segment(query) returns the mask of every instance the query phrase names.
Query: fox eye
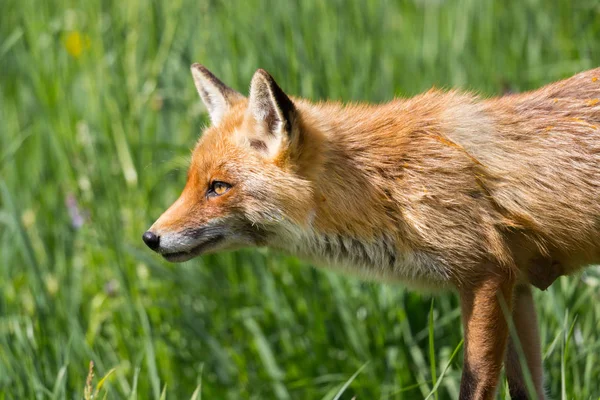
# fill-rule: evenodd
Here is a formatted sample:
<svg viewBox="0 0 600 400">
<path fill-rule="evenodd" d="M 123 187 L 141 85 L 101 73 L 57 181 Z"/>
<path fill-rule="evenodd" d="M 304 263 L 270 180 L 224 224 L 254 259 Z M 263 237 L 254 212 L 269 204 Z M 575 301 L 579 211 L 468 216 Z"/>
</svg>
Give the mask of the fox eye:
<svg viewBox="0 0 600 400">
<path fill-rule="evenodd" d="M 207 197 L 213 197 L 222 195 L 228 191 L 231 187 L 231 185 L 227 183 L 220 181 L 213 181 L 210 185 L 210 186 L 207 193 Z"/>
</svg>

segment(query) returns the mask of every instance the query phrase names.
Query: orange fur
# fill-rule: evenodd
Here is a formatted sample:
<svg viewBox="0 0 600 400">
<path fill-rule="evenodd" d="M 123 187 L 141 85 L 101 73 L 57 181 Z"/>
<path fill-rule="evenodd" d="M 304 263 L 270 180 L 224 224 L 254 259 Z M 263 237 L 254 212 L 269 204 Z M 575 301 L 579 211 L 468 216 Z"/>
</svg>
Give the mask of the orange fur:
<svg viewBox="0 0 600 400">
<path fill-rule="evenodd" d="M 493 399 L 500 372 L 508 338 L 508 326 L 503 314 L 502 308 L 503 302 L 509 310 L 512 305 L 512 298 L 513 282 L 500 277 L 488 279 L 475 286 L 470 290 L 461 293 L 461 307 L 465 336 L 464 365 L 460 394 L 460 399 Z"/>
<path fill-rule="evenodd" d="M 592 70 L 531 92 L 484 100 L 470 93 L 433 90 L 410 99 L 397 99 L 385 104 L 312 103 L 304 99 L 287 97 L 267 72 L 259 70 L 253 78 L 249 99 L 228 88 L 206 69 L 195 64 L 192 69 L 198 90 L 209 110 L 213 125 L 204 132 L 193 153 L 187 184 L 179 200 L 149 229 L 161 241 L 156 250 L 172 261 L 185 260 L 205 252 L 247 246 L 270 246 L 343 270 L 388 281 L 400 281 L 420 287 L 455 287 L 461 295 L 466 338 L 465 367 L 461 389 L 461 399 L 493 398 L 509 332 L 497 299 L 503 298 L 510 308 L 514 288 L 532 285 L 544 289 L 559 277 L 600 261 L 600 103 L 600 69 Z M 528 311 L 512 311 L 539 396 L 543 396 L 539 345 L 531 297 L 519 289 L 514 302 Z M 526 393 L 512 345 L 506 357 L 512 393 Z M 212 181 L 226 182 L 231 188 L 221 196 L 208 195 Z"/>
</svg>

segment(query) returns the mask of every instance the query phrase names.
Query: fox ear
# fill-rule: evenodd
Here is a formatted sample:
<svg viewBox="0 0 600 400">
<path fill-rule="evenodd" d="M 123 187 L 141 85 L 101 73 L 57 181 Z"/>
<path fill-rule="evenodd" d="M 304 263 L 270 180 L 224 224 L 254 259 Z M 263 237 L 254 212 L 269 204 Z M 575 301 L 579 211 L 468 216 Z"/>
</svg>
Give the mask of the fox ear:
<svg viewBox="0 0 600 400">
<path fill-rule="evenodd" d="M 296 115 L 296 109 L 292 101 L 283 91 L 268 72 L 262 69 L 258 69 L 254 75 L 251 82 L 248 111 L 251 116 L 258 124 L 259 129 L 257 133 L 259 137 L 251 141 L 252 146 L 260 150 L 266 151 L 270 155 L 276 154 L 282 147 L 285 143 L 289 144 L 292 140 L 293 126 L 294 119 Z"/>
<path fill-rule="evenodd" d="M 230 108 L 233 103 L 243 98 L 241 94 L 227 86 L 214 75 L 206 68 L 199 64 L 195 63 L 190 67 L 196 88 L 200 96 L 208 110 L 211 121 L 214 126 L 218 125 L 225 114 Z"/>
</svg>

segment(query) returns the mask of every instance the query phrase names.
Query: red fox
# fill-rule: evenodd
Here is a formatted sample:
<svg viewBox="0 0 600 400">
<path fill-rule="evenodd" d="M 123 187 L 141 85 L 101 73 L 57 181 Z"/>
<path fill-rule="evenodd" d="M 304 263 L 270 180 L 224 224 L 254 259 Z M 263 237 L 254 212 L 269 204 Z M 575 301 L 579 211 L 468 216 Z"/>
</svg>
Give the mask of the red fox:
<svg viewBox="0 0 600 400">
<path fill-rule="evenodd" d="M 257 70 L 252 79 L 248 98 L 228 87 L 204 67 L 196 63 L 191 67 L 195 85 L 209 112 L 211 122 L 194 149 L 186 184 L 180 197 L 142 236 L 148 246 L 171 262 L 181 262 L 205 253 L 248 246 L 270 246 L 326 266 L 387 282 L 397 281 L 419 288 L 451 288 L 459 293 L 465 334 L 464 365 L 460 390 L 460 399 L 493 399 L 504 362 L 511 399 L 529 398 L 517 348 L 520 343 L 538 398 L 544 399 L 542 364 L 536 315 L 530 286 L 545 289 L 556 279 L 600 260 L 600 67 L 530 92 L 489 99 L 458 91 L 433 90 L 409 99 L 397 99 L 381 105 L 314 102 L 286 95 L 267 71 Z M 509 337 L 507 317 L 512 317 L 519 341 Z"/>
</svg>

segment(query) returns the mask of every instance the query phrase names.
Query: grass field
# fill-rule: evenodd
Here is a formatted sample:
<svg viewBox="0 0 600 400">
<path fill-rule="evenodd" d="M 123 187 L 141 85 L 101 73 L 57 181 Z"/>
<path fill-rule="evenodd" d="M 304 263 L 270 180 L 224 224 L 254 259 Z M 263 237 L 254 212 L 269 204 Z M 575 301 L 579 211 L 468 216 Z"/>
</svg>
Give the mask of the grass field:
<svg viewBox="0 0 600 400">
<path fill-rule="evenodd" d="M 245 92 L 254 70 L 265 67 L 289 93 L 316 99 L 385 101 L 395 96 L 409 96 L 432 87 L 459 87 L 490 95 L 530 89 L 600 64 L 600 4 L 591 0 L 493 2 L 488 0 L 351 2 L 334 0 L 216 2 L 204 0 L 142 1 L 138 0 L 66 1 L 2 0 L 0 18 L 0 399 L 82 399 L 90 360 L 96 364 L 93 388 L 111 371 L 99 391 L 99 398 L 176 399 L 401 399 L 457 399 L 462 359 L 459 349 L 462 336 L 456 298 L 451 294 L 424 296 L 390 285 L 367 283 L 314 269 L 291 257 L 263 250 L 209 256 L 180 265 L 169 265 L 144 248 L 140 235 L 182 189 L 190 150 L 207 119 L 188 72 L 191 62 L 202 62 L 233 87 Z M 583 276 L 561 279 L 545 293 L 537 293 L 548 391 L 552 399 L 598 399 L 600 394 L 600 273 L 591 268 Z M 498 395 L 508 397 L 505 386 Z"/>
</svg>

